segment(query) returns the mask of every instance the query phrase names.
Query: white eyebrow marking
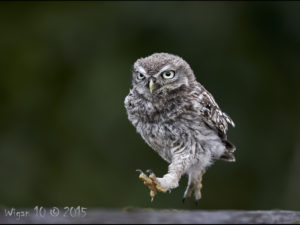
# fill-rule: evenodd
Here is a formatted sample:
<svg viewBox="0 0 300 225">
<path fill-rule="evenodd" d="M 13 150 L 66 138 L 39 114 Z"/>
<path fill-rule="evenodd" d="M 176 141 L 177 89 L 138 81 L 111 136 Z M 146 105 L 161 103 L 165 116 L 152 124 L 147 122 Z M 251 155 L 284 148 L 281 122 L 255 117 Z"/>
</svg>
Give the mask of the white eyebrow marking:
<svg viewBox="0 0 300 225">
<path fill-rule="evenodd" d="M 164 71 L 170 68 L 170 65 L 167 65 L 163 67 L 159 72 L 159 74 Z"/>
<path fill-rule="evenodd" d="M 169 65 L 167 65 L 163 67 L 158 73 L 154 75 L 156 77 L 160 75 L 161 73 L 162 72 L 166 70 L 170 69 L 171 66 Z"/>
<path fill-rule="evenodd" d="M 140 66 L 137 68 L 138 72 L 139 72 L 145 75 L 146 73 L 145 69 L 142 67 Z"/>
</svg>

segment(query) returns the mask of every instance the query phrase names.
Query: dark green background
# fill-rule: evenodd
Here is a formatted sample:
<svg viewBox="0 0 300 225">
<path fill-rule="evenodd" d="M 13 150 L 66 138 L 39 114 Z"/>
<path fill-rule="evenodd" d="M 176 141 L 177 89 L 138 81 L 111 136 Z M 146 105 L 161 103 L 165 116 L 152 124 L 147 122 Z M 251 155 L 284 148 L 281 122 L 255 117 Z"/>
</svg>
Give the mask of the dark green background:
<svg viewBox="0 0 300 225">
<path fill-rule="evenodd" d="M 180 181 L 181 185 L 170 194 L 159 194 L 154 202 L 150 204 L 149 192 L 138 179 L 137 169 L 152 169 L 161 177 L 167 170 L 167 164 L 145 144 L 128 120 L 123 103 L 131 84 L 131 69 L 135 59 L 157 52 L 167 52 L 179 55 L 188 61 L 199 80 L 215 97 L 221 108 L 233 118 L 236 124 L 236 129 L 229 129 L 229 139 L 237 145 L 236 163 L 218 162 L 209 169 L 204 179 L 203 198 L 200 203 L 201 209 L 289 209 L 300 210 L 300 100 L 300 2 L 271 2 L 267 3 L 233 2 L 169 2 L 0 2 L 0 205 L 4 207 L 63 206 L 76 206 L 112 208 L 132 207 L 177 208 L 196 208 L 192 199 L 182 206 L 181 199 L 187 180 L 186 176 Z"/>
</svg>

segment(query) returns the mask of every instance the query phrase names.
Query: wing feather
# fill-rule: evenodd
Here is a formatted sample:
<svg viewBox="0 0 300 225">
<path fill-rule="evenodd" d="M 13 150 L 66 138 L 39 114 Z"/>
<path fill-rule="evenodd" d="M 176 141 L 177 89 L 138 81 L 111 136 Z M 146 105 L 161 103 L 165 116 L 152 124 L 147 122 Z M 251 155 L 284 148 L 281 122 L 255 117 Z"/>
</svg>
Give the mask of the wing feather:
<svg viewBox="0 0 300 225">
<path fill-rule="evenodd" d="M 199 84 L 196 89 L 197 91 L 193 93 L 196 101 L 200 103 L 200 112 L 204 119 L 206 125 L 217 131 L 219 136 L 224 144 L 226 148 L 226 150 L 220 159 L 231 162 L 235 162 L 235 157 L 233 153 L 235 152 L 236 148 L 232 143 L 227 140 L 227 135 L 226 135 L 228 128 L 228 123 L 235 128 L 235 124 L 231 118 L 227 114 L 222 111 L 211 94 L 201 85 Z"/>
<path fill-rule="evenodd" d="M 213 125 L 220 131 L 221 131 L 225 136 L 228 129 L 228 124 L 229 124 L 234 127 L 235 127 L 235 123 L 233 121 L 230 117 L 230 116 L 223 112 L 222 111 L 211 94 L 202 86 L 199 86 L 200 90 L 200 96 L 198 96 L 198 98 L 202 107 L 200 110 L 202 115 L 206 118 L 209 123 Z"/>
</svg>

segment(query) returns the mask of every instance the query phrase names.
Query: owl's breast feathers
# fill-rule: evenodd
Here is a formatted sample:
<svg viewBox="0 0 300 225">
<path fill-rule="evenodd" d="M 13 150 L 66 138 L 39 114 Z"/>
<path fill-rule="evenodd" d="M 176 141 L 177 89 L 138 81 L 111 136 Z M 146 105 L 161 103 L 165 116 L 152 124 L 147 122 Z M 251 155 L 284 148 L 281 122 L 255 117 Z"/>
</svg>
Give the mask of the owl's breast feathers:
<svg viewBox="0 0 300 225">
<path fill-rule="evenodd" d="M 128 118 L 141 134 L 147 143 L 156 149 L 160 147 L 154 146 L 155 143 L 149 143 L 149 137 L 147 137 L 145 128 L 153 130 L 149 124 L 151 124 L 156 127 L 166 123 L 171 123 L 177 121 L 177 125 L 179 120 L 186 120 L 187 117 L 189 121 L 194 121 L 194 125 L 190 125 L 187 127 L 193 127 L 193 129 L 197 126 L 199 130 L 209 129 L 215 132 L 223 143 L 226 149 L 225 154 L 219 158 L 228 161 L 235 161 L 233 153 L 235 150 L 235 146 L 228 141 L 226 133 L 228 129 L 228 124 L 235 126 L 231 118 L 220 109 L 213 97 L 204 87 L 200 85 L 193 88 L 187 95 L 179 96 L 164 102 L 150 102 L 138 95 L 133 88 L 125 100 L 125 106 L 127 110 Z M 205 124 L 207 128 L 196 125 L 200 120 Z M 186 121 L 182 123 L 180 124 L 185 124 Z M 144 127 L 144 129 L 140 127 Z"/>
</svg>

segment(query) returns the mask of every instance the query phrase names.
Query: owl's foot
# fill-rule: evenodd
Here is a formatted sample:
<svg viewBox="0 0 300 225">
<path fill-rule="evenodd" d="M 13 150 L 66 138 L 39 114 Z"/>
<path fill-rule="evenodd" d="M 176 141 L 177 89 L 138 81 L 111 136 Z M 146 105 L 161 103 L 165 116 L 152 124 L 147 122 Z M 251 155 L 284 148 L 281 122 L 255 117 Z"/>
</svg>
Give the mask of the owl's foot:
<svg viewBox="0 0 300 225">
<path fill-rule="evenodd" d="M 186 198 L 191 197 L 191 196 L 194 191 L 195 202 L 196 200 L 196 204 L 198 207 L 198 203 L 202 196 L 201 194 L 201 190 L 203 185 L 202 184 L 202 179 L 205 172 L 206 171 L 202 171 L 200 175 L 198 176 L 196 180 L 193 180 L 190 182 L 189 183 L 184 194 L 183 199 L 183 203 L 184 203 Z"/>
<path fill-rule="evenodd" d="M 147 170 L 146 173 L 150 174 L 149 175 L 148 177 L 142 170 L 137 170 L 137 172 L 140 172 L 139 178 L 144 182 L 144 186 L 145 184 L 150 190 L 150 194 L 151 200 L 152 202 L 154 198 L 158 191 L 159 192 L 166 193 L 167 191 L 166 189 L 162 188 L 159 184 L 155 175 L 151 170 Z"/>
<path fill-rule="evenodd" d="M 187 187 L 184 194 L 183 198 L 182 202 L 183 201 L 184 204 L 186 198 L 191 197 L 192 194 L 195 189 L 195 184 L 194 183 L 190 183 Z"/>
</svg>

